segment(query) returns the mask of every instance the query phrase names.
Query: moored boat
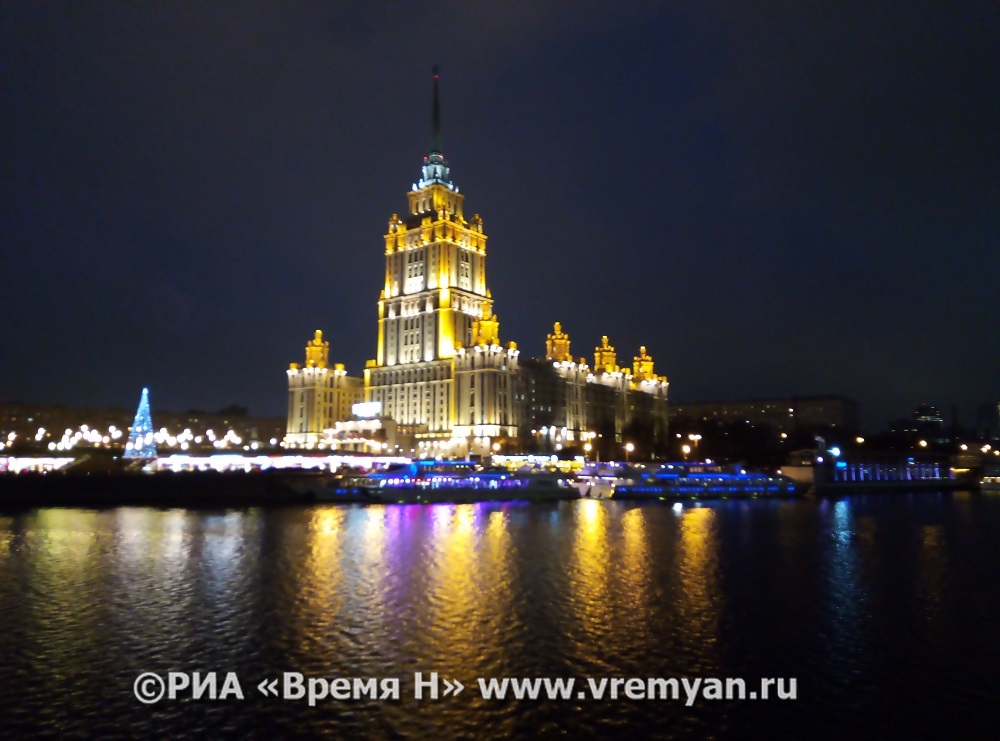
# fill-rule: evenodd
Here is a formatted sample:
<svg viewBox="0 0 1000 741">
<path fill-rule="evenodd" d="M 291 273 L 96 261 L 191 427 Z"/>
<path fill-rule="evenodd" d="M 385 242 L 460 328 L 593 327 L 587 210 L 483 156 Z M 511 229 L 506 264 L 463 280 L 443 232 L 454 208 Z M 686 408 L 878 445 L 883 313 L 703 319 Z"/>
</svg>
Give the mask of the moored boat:
<svg viewBox="0 0 1000 741">
<path fill-rule="evenodd" d="M 710 463 L 666 463 L 652 469 L 624 471 L 620 473 L 610 496 L 616 499 L 704 499 L 745 497 L 772 498 L 800 496 L 806 489 L 788 477 L 749 470 L 738 465 L 726 466 L 711 464 Z"/>
<path fill-rule="evenodd" d="M 392 466 L 382 471 L 342 477 L 338 485 L 331 493 L 333 500 L 342 494 L 361 496 L 368 501 L 386 503 L 423 503 L 527 500 L 534 501 L 547 501 L 578 498 L 579 494 L 566 475 L 555 472 L 513 472 L 497 469 L 480 469 L 471 461 L 447 461 L 419 460 L 411 463 Z"/>
<path fill-rule="evenodd" d="M 287 475 L 283 476 L 283 482 L 285 487 L 308 501 L 326 503 L 361 503 L 370 501 L 370 497 L 362 489 L 345 486 L 345 475 L 340 473 L 332 473 L 325 471 L 300 471 L 291 476 Z"/>
<path fill-rule="evenodd" d="M 982 491 L 995 492 L 1000 492 L 1000 465 L 989 464 L 984 467 L 982 477 L 979 481 L 979 486 Z"/>
</svg>

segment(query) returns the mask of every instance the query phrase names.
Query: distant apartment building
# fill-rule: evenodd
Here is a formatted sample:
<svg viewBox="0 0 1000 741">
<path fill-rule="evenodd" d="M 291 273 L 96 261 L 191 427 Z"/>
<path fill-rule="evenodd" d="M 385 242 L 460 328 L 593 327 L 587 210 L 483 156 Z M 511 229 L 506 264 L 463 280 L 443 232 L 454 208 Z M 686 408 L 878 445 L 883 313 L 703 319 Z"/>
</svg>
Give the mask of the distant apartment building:
<svg viewBox="0 0 1000 741">
<path fill-rule="evenodd" d="M 839 396 L 819 396 L 772 398 L 744 400 L 682 403 L 672 405 L 670 409 L 671 421 L 712 421 L 724 423 L 738 423 L 743 422 L 755 425 L 768 425 L 776 431 L 788 433 L 822 429 L 835 429 L 850 432 L 857 431 L 861 425 L 858 402 Z"/>
<path fill-rule="evenodd" d="M 979 436 L 985 439 L 995 439 L 1000 437 L 1000 400 L 982 404 L 977 407 L 975 421 L 975 433 Z"/>
</svg>

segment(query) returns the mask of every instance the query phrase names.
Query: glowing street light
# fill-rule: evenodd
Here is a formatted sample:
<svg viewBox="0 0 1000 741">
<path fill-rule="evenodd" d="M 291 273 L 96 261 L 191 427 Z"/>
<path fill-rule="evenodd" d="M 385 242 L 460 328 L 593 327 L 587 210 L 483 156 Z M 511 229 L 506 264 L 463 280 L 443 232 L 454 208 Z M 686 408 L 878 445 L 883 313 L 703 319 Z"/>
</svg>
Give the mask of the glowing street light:
<svg viewBox="0 0 1000 741">
<path fill-rule="evenodd" d="M 687 461 L 689 455 L 691 451 L 691 446 L 686 444 L 682 446 L 682 453 L 683 451 L 685 461 Z"/>
<path fill-rule="evenodd" d="M 626 464 L 629 460 L 629 455 L 634 451 L 634 447 L 633 443 L 629 442 L 624 446 L 626 454 Z"/>
<path fill-rule="evenodd" d="M 698 453 L 699 447 L 699 443 L 703 436 L 699 434 L 689 434 L 688 439 L 694 442 L 694 447 L 696 458 Z"/>
</svg>

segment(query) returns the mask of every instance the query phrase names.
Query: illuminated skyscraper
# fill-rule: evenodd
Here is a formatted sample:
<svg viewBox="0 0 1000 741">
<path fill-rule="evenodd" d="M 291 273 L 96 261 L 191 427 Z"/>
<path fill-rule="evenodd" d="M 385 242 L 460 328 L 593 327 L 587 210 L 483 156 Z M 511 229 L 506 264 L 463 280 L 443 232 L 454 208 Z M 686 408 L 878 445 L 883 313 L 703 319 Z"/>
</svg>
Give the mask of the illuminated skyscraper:
<svg viewBox="0 0 1000 741">
<path fill-rule="evenodd" d="M 326 370 L 326 344 L 318 358 L 301 369 L 294 363 L 289 370 L 288 445 L 325 445 L 346 449 L 451 457 L 543 448 L 549 450 L 580 448 L 598 436 L 617 444 L 632 421 L 660 436 L 666 436 L 667 379 L 653 374 L 653 360 L 642 347 L 632 370 L 618 367 L 606 336 L 593 371 L 582 358 L 571 357 L 569 337 L 558 322 L 547 339 L 546 359 L 533 360 L 522 369 L 516 342 L 503 343 L 486 272 L 486 235 L 480 214 L 465 218 L 463 195 L 453 180 L 441 147 L 439 79 L 436 70 L 433 78 L 432 141 L 419 178 L 408 194 L 407 214 L 392 213 L 384 239 L 385 268 L 383 286 L 379 296 L 376 357 L 366 363 L 363 382 L 364 404 L 353 407 L 353 419 L 344 416 L 346 396 L 336 394 L 338 387 L 359 394 L 363 383 L 340 369 L 336 379 Z"/>
<path fill-rule="evenodd" d="M 498 322 L 486 278 L 486 239 L 482 219 L 477 213 L 468 221 L 464 214 L 464 196 L 453 181 L 441 148 L 438 76 L 434 75 L 432 145 L 422 165 L 421 177 L 408 194 L 408 212 L 403 218 L 393 213 L 385 237 L 385 280 L 378 304 L 378 353 L 365 370 L 366 399 L 381 405 L 382 414 L 411 429 L 419 453 L 432 454 L 486 453 L 492 439 L 514 434 L 512 380 L 517 369 L 517 349 L 500 345 Z"/>
</svg>

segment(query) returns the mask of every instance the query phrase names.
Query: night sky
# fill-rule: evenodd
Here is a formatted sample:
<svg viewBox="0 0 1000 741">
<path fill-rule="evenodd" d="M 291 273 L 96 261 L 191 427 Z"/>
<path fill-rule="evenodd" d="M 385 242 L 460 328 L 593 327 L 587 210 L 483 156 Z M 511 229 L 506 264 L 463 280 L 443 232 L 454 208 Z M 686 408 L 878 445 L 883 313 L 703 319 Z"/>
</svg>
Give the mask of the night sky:
<svg viewBox="0 0 1000 741">
<path fill-rule="evenodd" d="M 971 423 L 975 405 L 1000 397 L 998 306 L 1000 199 L 1000 4 L 990 2 L 463 2 L 167 2 L 5 3 L 0 6 L 0 303 L 3 313 L 0 400 L 132 408 L 147 385 L 155 409 L 212 409 L 239 402 L 256 414 L 284 414 L 288 362 L 302 362 L 304 344 L 318 327 L 331 340 L 331 357 L 357 376 L 376 350 L 376 302 L 383 283 L 385 230 L 391 213 L 400 212 L 430 144 L 431 67 L 441 64 L 442 145 L 470 215 L 481 213 L 487 235 L 488 274 L 503 341 L 516 340 L 525 355 L 540 355 L 554 320 L 571 334 L 573 354 L 592 360 L 593 348 L 606 333 L 626 364 L 644 343 L 679 401 L 834 393 L 858 399 L 867 425 L 879 426 L 927 400 Z"/>
</svg>

